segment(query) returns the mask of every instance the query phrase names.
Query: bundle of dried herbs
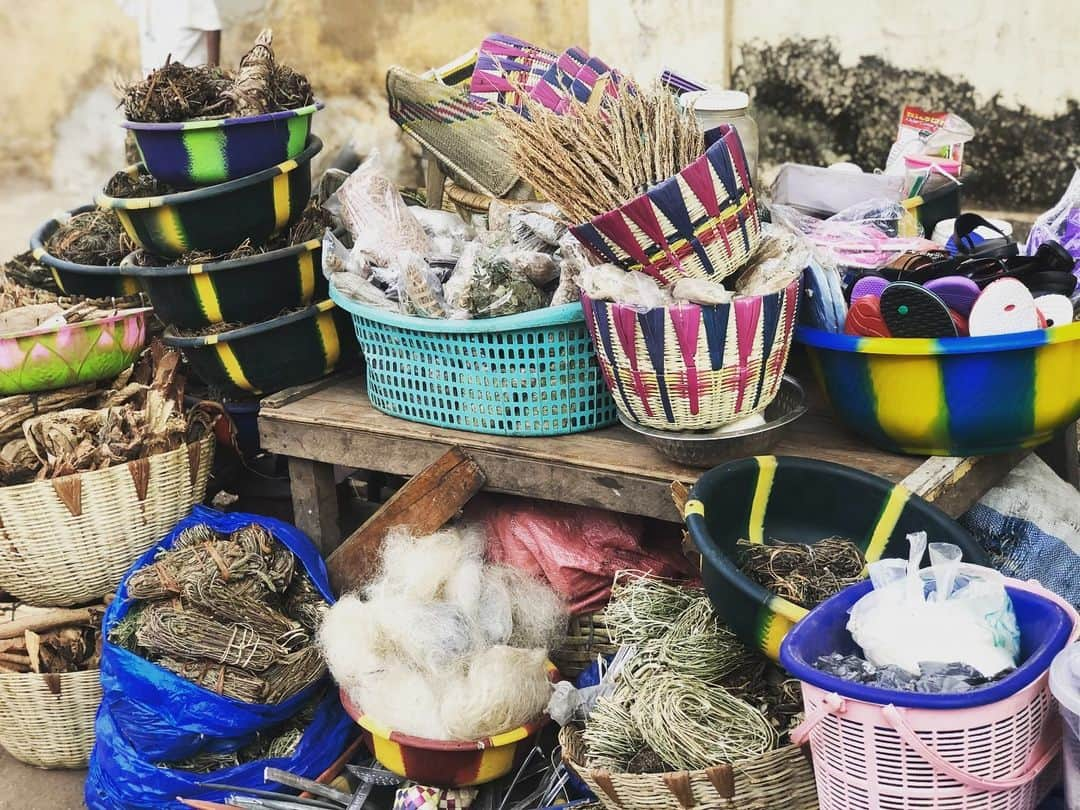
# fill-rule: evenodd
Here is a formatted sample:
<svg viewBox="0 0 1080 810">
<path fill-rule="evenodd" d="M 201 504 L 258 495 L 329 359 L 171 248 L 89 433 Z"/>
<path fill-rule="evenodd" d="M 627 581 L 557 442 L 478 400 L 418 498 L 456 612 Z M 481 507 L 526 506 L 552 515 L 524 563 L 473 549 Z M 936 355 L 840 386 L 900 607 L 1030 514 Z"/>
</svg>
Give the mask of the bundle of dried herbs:
<svg viewBox="0 0 1080 810">
<path fill-rule="evenodd" d="M 767 590 L 783 597 L 802 607 L 810 609 L 864 578 L 866 561 L 860 548 L 849 540 L 833 536 L 812 544 L 800 544 L 775 541 L 754 544 L 742 539 L 737 544 L 739 566 L 746 575 Z"/>
<path fill-rule="evenodd" d="M 183 378 L 177 374 L 181 355 L 154 342 L 132 369 L 117 378 L 109 388 L 82 386 L 48 394 L 0 399 L 0 438 L 13 434 L 14 420 L 21 418 L 21 438 L 10 438 L 0 449 L 0 483 L 9 484 L 53 478 L 81 471 L 96 470 L 172 450 L 205 436 L 211 426 L 211 417 L 199 409 L 183 412 Z M 89 407 L 66 407 L 78 404 Z"/>
<path fill-rule="evenodd" d="M 61 292 L 50 270 L 46 267 L 36 262 L 31 251 L 27 251 L 11 258 L 5 262 L 3 268 L 5 280 L 11 284 L 4 284 L 5 289 L 12 285 L 16 290 L 23 289 L 31 289 L 38 290 L 58 296 Z M 26 303 L 36 303 L 41 301 L 28 301 Z"/>
<path fill-rule="evenodd" d="M 114 174 L 104 186 L 104 195 L 119 198 L 133 198 L 168 195 L 177 191 L 175 187 L 157 179 L 147 172 L 132 173 L 126 170 L 121 170 Z"/>
<path fill-rule="evenodd" d="M 278 704 L 315 682 L 325 673 L 325 663 L 313 638 L 326 603 L 291 552 L 263 527 L 254 523 L 223 536 L 204 524 L 190 527 L 178 536 L 171 550 L 161 552 L 153 562 L 133 574 L 127 582 L 127 595 L 135 601 L 126 617 L 112 629 L 110 640 L 218 694 L 251 703 Z"/>
<path fill-rule="evenodd" d="M 526 101 L 525 116 L 508 109 L 499 112 L 499 120 L 505 124 L 512 161 L 519 174 L 571 219 L 580 222 L 617 207 L 678 172 L 704 152 L 703 134 L 694 113 L 682 111 L 675 96 L 657 84 L 648 89 L 625 84 L 616 98 L 606 98 L 602 105 L 590 106 L 571 98 L 571 108 L 564 114 L 556 114 L 539 103 Z"/>
<path fill-rule="evenodd" d="M 76 214 L 59 226 L 45 242 L 45 247 L 52 256 L 72 263 L 97 266 L 118 266 L 123 258 L 134 250 L 137 246 L 124 229 L 114 210 L 93 210 Z M 133 194 L 124 196 L 143 196 Z"/>
<path fill-rule="evenodd" d="M 122 104 L 127 121 L 147 123 L 161 123 L 203 119 L 226 115 L 231 111 L 231 101 L 223 95 L 232 86 L 233 78 L 229 72 L 218 67 L 204 66 L 190 67 L 168 60 L 165 65 L 153 71 L 144 80 L 124 86 Z"/>
<path fill-rule="evenodd" d="M 700 588 L 687 587 L 639 574 L 620 572 L 604 615 L 614 639 L 635 650 L 623 667 L 612 694 L 600 699 L 587 721 L 584 736 L 589 766 L 617 772 L 648 773 L 702 768 L 756 756 L 779 745 L 795 723 L 802 709 L 798 685 L 757 651 L 747 648 L 716 616 L 708 598 Z"/>
<path fill-rule="evenodd" d="M 245 116 L 299 108 L 313 103 L 313 95 L 310 83 L 305 76 L 276 60 L 272 47 L 272 33 L 268 28 L 260 34 L 254 46 L 242 59 L 236 73 L 216 67 L 203 66 L 189 67 L 169 61 L 144 79 L 122 88 L 124 114 L 129 121 L 149 123 L 176 122 L 223 117 Z"/>
<path fill-rule="evenodd" d="M 101 622 L 106 606 L 101 604 L 71 609 L 43 609 L 11 604 L 0 606 L 0 673 L 28 673 L 57 674 L 92 670 L 98 667 L 102 649 Z"/>
</svg>

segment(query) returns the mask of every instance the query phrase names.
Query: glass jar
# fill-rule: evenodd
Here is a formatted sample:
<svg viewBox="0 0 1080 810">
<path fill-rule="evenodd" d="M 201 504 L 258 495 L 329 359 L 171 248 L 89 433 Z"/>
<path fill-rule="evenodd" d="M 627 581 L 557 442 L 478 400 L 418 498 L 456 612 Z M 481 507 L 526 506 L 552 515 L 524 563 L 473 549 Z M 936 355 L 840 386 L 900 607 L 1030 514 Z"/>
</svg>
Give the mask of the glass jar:
<svg viewBox="0 0 1080 810">
<path fill-rule="evenodd" d="M 740 137 L 746 157 L 751 181 L 757 187 L 757 168 L 759 152 L 759 134 L 757 124 L 748 112 L 750 99 L 748 93 L 731 90 L 716 91 L 708 90 L 687 93 L 682 96 L 684 107 L 693 111 L 703 129 L 707 131 L 723 124 L 729 124 L 735 127 Z"/>
</svg>

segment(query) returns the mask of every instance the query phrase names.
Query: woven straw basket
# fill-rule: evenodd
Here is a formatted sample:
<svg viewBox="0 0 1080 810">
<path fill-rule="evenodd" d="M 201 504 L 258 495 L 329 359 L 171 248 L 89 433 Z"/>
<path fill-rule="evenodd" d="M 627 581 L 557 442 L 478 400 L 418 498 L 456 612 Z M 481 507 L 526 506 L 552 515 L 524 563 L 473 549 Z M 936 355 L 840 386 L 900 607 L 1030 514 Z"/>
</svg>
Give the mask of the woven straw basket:
<svg viewBox="0 0 1080 810">
<path fill-rule="evenodd" d="M 551 659 L 563 675 L 569 678 L 575 678 L 596 661 L 598 655 L 614 655 L 620 648 L 611 639 L 602 611 L 573 617 L 569 621 L 566 634 L 561 643 L 551 654 Z"/>
<path fill-rule="evenodd" d="M 772 402 L 781 384 L 795 327 L 800 285 L 797 279 L 780 291 L 763 296 L 738 298 L 731 304 L 705 306 L 690 304 L 641 312 L 630 306 L 581 297 L 586 319 L 604 377 L 620 411 L 633 422 L 663 430 L 711 429 L 764 409 Z"/>
<path fill-rule="evenodd" d="M 750 810 L 819 810 L 812 764 L 801 748 L 789 745 L 767 753 L 755 759 L 698 771 L 654 774 L 617 774 L 587 768 L 584 764 L 584 747 L 580 730 L 566 725 L 559 733 L 563 761 L 589 788 L 609 810 Z"/>
<path fill-rule="evenodd" d="M 204 497 L 214 451 L 213 435 L 171 451 L 100 470 L 0 489 L 0 588 L 23 602 L 41 606 L 68 606 L 91 602 L 114 590 L 129 565 Z"/>
<path fill-rule="evenodd" d="M 675 175 L 657 184 L 638 197 L 571 229 L 577 238 L 600 258 L 629 270 L 644 271 L 666 285 L 685 277 L 701 278 L 719 281 L 743 267 L 760 242 L 761 229 L 757 205 L 740 139 L 734 127 L 724 125 L 718 128 L 720 135 L 703 154 Z"/>
<path fill-rule="evenodd" d="M 0 744 L 13 757 L 30 765 L 46 768 L 81 768 L 87 765 L 95 738 L 94 724 L 97 708 L 102 698 L 99 671 L 95 669 L 90 671 L 47 675 L 33 673 L 21 674 L 0 674 Z"/>
</svg>

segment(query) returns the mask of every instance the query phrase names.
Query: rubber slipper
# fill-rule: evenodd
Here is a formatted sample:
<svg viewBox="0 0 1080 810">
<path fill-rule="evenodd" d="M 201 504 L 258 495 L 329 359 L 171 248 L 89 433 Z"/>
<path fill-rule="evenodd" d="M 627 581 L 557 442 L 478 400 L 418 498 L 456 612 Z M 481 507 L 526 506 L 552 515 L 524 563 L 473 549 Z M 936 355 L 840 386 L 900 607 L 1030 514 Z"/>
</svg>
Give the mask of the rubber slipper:
<svg viewBox="0 0 1080 810">
<path fill-rule="evenodd" d="M 969 334 L 973 337 L 1016 333 L 1037 330 L 1040 322 L 1035 300 L 1025 285 L 1015 278 L 1005 278 L 993 282 L 985 288 L 973 306 L 969 318 Z"/>
<path fill-rule="evenodd" d="M 890 282 L 889 280 L 879 275 L 867 274 L 857 279 L 851 289 L 850 296 L 850 300 L 853 301 L 863 297 L 870 296 L 880 298 L 881 293 Z"/>
<path fill-rule="evenodd" d="M 1043 317 L 1046 323 L 1046 328 L 1068 324 L 1073 322 L 1074 318 L 1073 304 L 1069 298 L 1063 295 L 1050 294 L 1036 297 L 1035 304 L 1038 311 Z"/>
<path fill-rule="evenodd" d="M 969 314 L 975 301 L 980 295 L 981 291 L 977 284 L 968 278 L 960 276 L 949 276 L 938 279 L 934 279 L 925 283 L 924 287 L 939 296 L 949 307 L 965 317 Z"/>
<path fill-rule="evenodd" d="M 893 337 L 922 338 L 957 337 L 957 329 L 949 309 L 940 297 L 918 284 L 901 281 L 889 285 L 881 294 L 880 305 L 883 318 Z"/>
<path fill-rule="evenodd" d="M 867 337 L 892 337 L 891 333 L 882 317 L 879 296 L 869 295 L 854 300 L 849 308 L 843 331 L 848 334 Z"/>
</svg>

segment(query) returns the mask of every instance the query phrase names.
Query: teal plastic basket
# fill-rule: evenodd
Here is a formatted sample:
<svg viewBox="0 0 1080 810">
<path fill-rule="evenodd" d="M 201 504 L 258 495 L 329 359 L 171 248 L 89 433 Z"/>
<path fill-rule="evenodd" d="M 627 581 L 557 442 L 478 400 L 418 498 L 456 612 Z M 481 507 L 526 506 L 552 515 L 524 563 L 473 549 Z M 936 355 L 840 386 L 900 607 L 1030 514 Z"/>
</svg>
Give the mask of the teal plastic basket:
<svg viewBox="0 0 1080 810">
<path fill-rule="evenodd" d="M 569 304 L 511 316 L 474 320 L 438 320 L 402 315 L 358 304 L 339 293 L 331 282 L 329 293 L 338 306 L 350 313 L 365 360 L 368 397 L 376 409 L 407 420 L 485 434 L 515 436 L 549 436 L 571 434 L 608 426 L 616 422 L 616 408 L 603 379 L 579 303 Z"/>
</svg>

